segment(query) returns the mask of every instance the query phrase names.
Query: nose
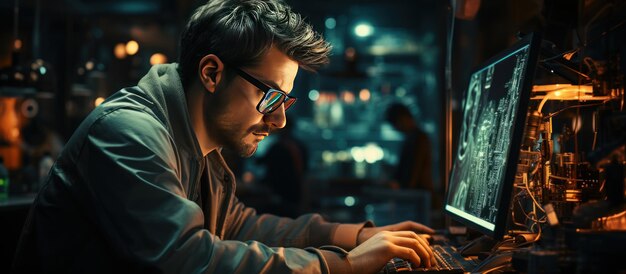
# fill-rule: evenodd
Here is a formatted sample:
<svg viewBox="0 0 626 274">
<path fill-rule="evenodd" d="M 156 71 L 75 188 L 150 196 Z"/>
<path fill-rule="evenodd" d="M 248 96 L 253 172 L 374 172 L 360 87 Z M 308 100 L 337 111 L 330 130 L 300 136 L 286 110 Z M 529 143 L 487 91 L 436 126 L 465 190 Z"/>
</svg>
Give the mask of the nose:
<svg viewBox="0 0 626 274">
<path fill-rule="evenodd" d="M 286 117 L 285 113 L 284 104 L 282 104 L 279 108 L 272 112 L 264 115 L 263 119 L 266 124 L 273 128 L 281 128 L 285 127 L 286 123 Z"/>
</svg>

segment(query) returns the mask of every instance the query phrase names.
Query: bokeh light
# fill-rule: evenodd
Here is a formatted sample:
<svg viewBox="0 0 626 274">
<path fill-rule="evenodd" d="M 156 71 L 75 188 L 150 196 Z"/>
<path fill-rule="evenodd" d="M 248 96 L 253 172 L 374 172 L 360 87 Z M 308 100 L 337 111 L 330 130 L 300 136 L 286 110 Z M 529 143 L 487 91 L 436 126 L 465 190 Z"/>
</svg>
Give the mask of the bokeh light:
<svg viewBox="0 0 626 274">
<path fill-rule="evenodd" d="M 139 49 L 139 45 L 136 41 L 132 40 L 131 40 L 127 42 L 125 48 L 127 56 L 128 55 L 133 55 L 137 53 Z"/>
</svg>

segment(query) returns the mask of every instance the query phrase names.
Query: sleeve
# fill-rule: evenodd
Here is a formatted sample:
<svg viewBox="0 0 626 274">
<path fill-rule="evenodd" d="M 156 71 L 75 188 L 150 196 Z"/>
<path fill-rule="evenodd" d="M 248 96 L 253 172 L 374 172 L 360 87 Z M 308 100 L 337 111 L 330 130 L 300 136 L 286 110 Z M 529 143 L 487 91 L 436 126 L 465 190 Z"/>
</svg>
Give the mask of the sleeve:
<svg viewBox="0 0 626 274">
<path fill-rule="evenodd" d="M 317 273 L 328 272 L 328 266 L 320 250 L 308 250 L 293 248 L 271 248 L 258 242 L 229 241 L 220 239 L 203 228 L 203 212 L 195 203 L 187 199 L 179 176 L 174 144 L 167 130 L 151 115 L 142 111 L 122 109 L 114 111 L 95 122 L 91 127 L 77 162 L 80 175 L 84 178 L 89 209 L 95 224 L 110 244 L 112 251 L 130 262 L 165 273 Z"/>
<path fill-rule="evenodd" d="M 259 241 L 271 246 L 284 246 L 304 248 L 305 247 L 316 247 L 328 245 L 334 245 L 349 250 L 356 247 L 358 232 L 364 227 L 369 227 L 374 225 L 371 221 L 355 224 L 347 224 L 331 223 L 326 221 L 318 214 L 307 214 L 294 219 L 267 214 L 257 215 L 255 210 L 246 206 L 235 198 L 233 198 L 231 210 L 229 211 L 231 229 L 228 230 L 226 237 L 242 241 L 251 240 Z"/>
</svg>

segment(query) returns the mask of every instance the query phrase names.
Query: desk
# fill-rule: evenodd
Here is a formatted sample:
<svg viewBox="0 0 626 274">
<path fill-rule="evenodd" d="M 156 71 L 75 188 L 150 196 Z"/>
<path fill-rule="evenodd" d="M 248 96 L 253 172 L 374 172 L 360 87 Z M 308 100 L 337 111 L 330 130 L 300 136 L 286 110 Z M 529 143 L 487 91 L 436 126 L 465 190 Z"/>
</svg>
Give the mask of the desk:
<svg viewBox="0 0 626 274">
<path fill-rule="evenodd" d="M 0 200 L 0 212 L 4 211 L 8 211 L 12 210 L 27 207 L 28 209 L 33 202 L 36 196 L 36 193 L 27 193 L 29 194 L 25 194 L 9 196 L 9 198 L 5 200 Z"/>
</svg>

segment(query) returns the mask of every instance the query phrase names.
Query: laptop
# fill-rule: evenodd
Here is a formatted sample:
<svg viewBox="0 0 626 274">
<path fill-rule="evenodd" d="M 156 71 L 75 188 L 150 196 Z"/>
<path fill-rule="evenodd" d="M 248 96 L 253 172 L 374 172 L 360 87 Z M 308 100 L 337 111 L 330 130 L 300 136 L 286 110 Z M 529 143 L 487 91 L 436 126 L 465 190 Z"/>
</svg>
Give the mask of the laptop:
<svg viewBox="0 0 626 274">
<path fill-rule="evenodd" d="M 471 75 L 464 98 L 461 129 L 456 152 L 453 156 L 453 165 L 447 190 L 444 208 L 446 213 L 461 224 L 477 231 L 497 241 L 502 239 L 506 232 L 507 222 L 520 149 L 533 79 L 539 53 L 540 37 L 531 33 L 506 50 L 491 58 L 475 69 Z M 438 270 L 449 273 L 460 273 L 476 270 L 476 262 L 447 262 L 449 260 L 464 259 L 452 250 L 441 250 L 444 254 L 440 255 L 446 262 L 439 262 L 450 266 Z M 398 263 L 398 270 L 411 273 L 436 272 L 438 269 L 416 269 L 404 263 Z M 436 252 L 440 247 L 432 247 Z"/>
</svg>

